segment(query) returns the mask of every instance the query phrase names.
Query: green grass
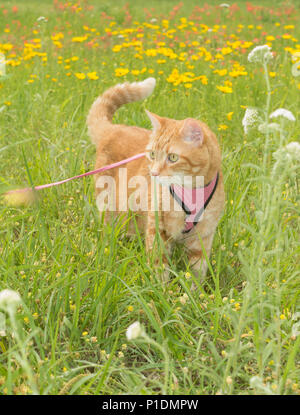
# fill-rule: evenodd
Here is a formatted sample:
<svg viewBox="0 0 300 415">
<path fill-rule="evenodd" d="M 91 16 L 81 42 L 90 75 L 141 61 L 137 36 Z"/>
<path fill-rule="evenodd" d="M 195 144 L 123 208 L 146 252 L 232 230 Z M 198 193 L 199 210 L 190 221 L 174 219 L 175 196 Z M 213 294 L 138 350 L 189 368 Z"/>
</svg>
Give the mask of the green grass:
<svg viewBox="0 0 300 415">
<path fill-rule="evenodd" d="M 143 238 L 128 239 L 121 221 L 104 226 L 96 208 L 92 178 L 87 178 L 42 192 L 39 204 L 29 208 L 7 207 L 3 201 L 0 206 L 0 290 L 8 288 L 18 291 L 23 303 L 15 312 L 4 311 L 7 335 L 0 337 L 0 394 L 36 393 L 45 394 L 217 394 L 299 394 L 299 290 L 299 200 L 296 174 L 297 166 L 281 165 L 279 171 L 274 169 L 273 152 L 299 138 L 300 79 L 292 75 L 291 50 L 300 50 L 299 4 L 295 2 L 276 6 L 277 16 L 268 11 L 275 3 L 268 0 L 258 3 L 264 7 L 254 13 L 246 12 L 246 2 L 238 1 L 240 9 L 230 16 L 227 10 L 214 9 L 215 2 L 203 11 L 191 10 L 200 2 L 190 1 L 191 8 L 182 7 L 175 16 L 169 14 L 177 3 L 165 0 L 151 1 L 152 17 L 146 17 L 143 1 L 135 1 L 126 18 L 125 1 L 81 2 L 82 10 L 73 13 L 71 9 L 59 10 L 49 1 L 1 1 L 7 14 L 0 8 L 0 52 L 4 44 L 12 44 L 15 55 L 7 58 L 21 63 L 17 66 L 7 65 L 7 76 L 0 79 L 0 192 L 16 187 L 48 183 L 88 171 L 94 167 L 95 150 L 87 134 L 86 117 L 93 100 L 108 87 L 119 82 L 141 80 L 153 75 L 158 81 L 153 95 L 143 102 L 128 105 L 118 111 L 114 121 L 151 128 L 143 108 L 171 118 L 193 117 L 204 120 L 218 136 L 222 149 L 226 199 L 226 207 L 215 237 L 207 276 L 197 291 L 190 291 L 194 278 L 179 247 L 172 257 L 172 281 L 164 288 L 153 267 L 148 267 Z M 241 125 L 246 106 L 254 106 L 270 112 L 282 106 L 293 112 L 297 122 L 286 122 L 285 134 L 264 134 L 254 131 L 246 136 Z M 247 62 L 247 55 L 254 46 L 265 44 L 267 35 L 273 35 L 272 48 L 276 54 L 268 69 L 271 73 L 271 94 L 267 94 L 263 68 Z M 110 21 L 117 22 L 110 30 L 134 28 L 155 17 L 160 29 L 144 28 L 142 46 L 127 46 L 119 52 L 111 51 L 114 45 L 126 42 L 118 33 L 107 35 Z M 174 67 L 181 73 L 188 72 L 207 76 L 207 86 L 198 80 L 175 85 L 167 81 Z M 237 39 L 251 41 L 258 41 L 245 50 L 240 47 L 214 62 L 218 49 Z M 146 56 L 142 51 L 157 47 L 155 41 L 163 42 L 177 54 L 177 58 Z M 127 342 L 126 328 L 135 321 L 140 321 L 149 337 Z M 182 17 L 211 27 L 225 25 L 223 30 L 190 32 L 189 26 L 178 29 Z M 24 40 L 41 39 L 41 48 L 36 50 L 47 54 L 47 62 L 42 60 L 44 56 L 30 56 L 24 48 Z M 212 59 L 188 60 L 199 52 L 197 47 L 205 47 L 212 55 Z M 247 74 L 234 78 L 229 75 L 235 61 L 243 66 Z M 130 72 L 122 77 L 115 77 L 115 68 L 145 71 L 136 76 Z M 99 80 L 77 79 L 75 73 L 87 73 L 97 71 Z M 232 82 L 232 93 L 222 93 L 216 87 L 224 84 L 224 80 Z M 63 32 L 62 49 L 55 46 L 50 36 Z M 164 36 L 162 19 L 169 19 L 169 27 L 177 31 Z M 74 43 L 70 39 L 89 33 L 88 41 Z M 214 69 L 229 69 L 225 76 L 216 75 Z M 49 22 L 37 25 L 36 18 L 46 16 Z M 91 48 L 86 44 L 93 39 L 100 45 Z M 137 32 L 132 32 L 127 42 L 133 42 Z M 63 61 L 74 56 L 80 58 L 70 63 Z M 177 59 L 181 51 L 187 52 L 183 60 Z M 103 11 L 113 19 L 99 18 Z M 295 40 L 281 37 L 290 32 Z M 266 108 L 267 95 L 271 98 L 270 108 Z M 84 8 L 91 4 L 95 6 L 92 11 Z M 14 5 L 18 7 L 18 13 L 11 12 Z M 183 41 L 187 42 L 186 48 L 178 45 Z M 84 30 L 84 25 L 97 31 Z M 226 115 L 233 112 L 231 121 Z M 288 8 L 297 7 L 289 14 Z"/>
</svg>

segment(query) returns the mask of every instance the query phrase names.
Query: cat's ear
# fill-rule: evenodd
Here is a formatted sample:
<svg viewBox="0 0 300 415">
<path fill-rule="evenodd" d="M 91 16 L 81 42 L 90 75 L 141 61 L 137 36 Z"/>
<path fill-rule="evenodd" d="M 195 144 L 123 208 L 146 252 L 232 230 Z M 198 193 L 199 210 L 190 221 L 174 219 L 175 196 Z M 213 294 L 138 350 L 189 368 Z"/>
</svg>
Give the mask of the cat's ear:
<svg viewBox="0 0 300 415">
<path fill-rule="evenodd" d="M 152 113 L 146 109 L 145 110 L 145 111 L 151 122 L 153 128 L 153 132 L 154 132 L 158 131 L 161 127 L 161 117 L 160 117 L 157 115 Z"/>
<path fill-rule="evenodd" d="M 183 126 L 181 130 L 182 137 L 184 141 L 193 143 L 196 145 L 202 145 L 204 137 L 203 131 L 197 121 L 191 118 L 189 118 L 185 120 Z"/>
</svg>

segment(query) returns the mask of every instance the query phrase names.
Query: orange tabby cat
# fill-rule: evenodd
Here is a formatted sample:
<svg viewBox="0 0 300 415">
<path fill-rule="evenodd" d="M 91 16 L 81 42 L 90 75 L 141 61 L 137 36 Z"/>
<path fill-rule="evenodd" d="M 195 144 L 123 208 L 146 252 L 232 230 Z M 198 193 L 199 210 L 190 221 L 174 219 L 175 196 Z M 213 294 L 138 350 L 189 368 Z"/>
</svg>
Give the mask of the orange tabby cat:
<svg viewBox="0 0 300 415">
<path fill-rule="evenodd" d="M 207 264 L 201 247 L 204 247 L 207 257 L 209 257 L 215 231 L 224 206 L 225 197 L 221 167 L 221 153 L 216 137 L 206 124 L 195 119 L 175 120 L 162 117 L 146 111 L 153 127 L 152 131 L 140 127 L 112 124 L 112 118 L 116 110 L 124 104 L 144 99 L 151 94 L 155 86 L 155 78 L 149 78 L 141 82 L 119 84 L 105 91 L 103 95 L 97 98 L 90 109 L 87 120 L 88 129 L 93 143 L 97 146 L 96 168 L 120 161 L 146 151 L 147 156 L 126 164 L 127 172 L 127 180 L 138 175 L 146 179 L 148 185 L 141 190 L 141 199 L 148 201 L 148 208 L 151 204 L 151 178 L 157 178 L 157 188 L 161 190 L 162 186 L 158 180 L 162 177 L 170 179 L 170 183 L 178 177 L 192 176 L 191 187 L 195 186 L 194 179 L 198 176 L 203 176 L 205 185 L 211 192 L 202 219 L 191 224 L 187 230 L 187 209 L 178 205 L 180 200 L 175 201 L 169 211 L 162 209 L 162 197 L 158 197 L 158 213 L 152 209 L 141 210 L 137 216 L 137 222 L 139 229 L 145 233 L 147 250 L 150 254 L 156 244 L 156 219 L 158 215 L 158 231 L 163 243 L 162 257 L 165 268 L 163 275 L 164 282 L 168 280 L 167 257 L 171 251 L 173 241 L 183 242 L 187 252 L 189 262 L 195 272 L 204 276 L 207 270 Z M 114 178 L 117 188 L 122 177 L 118 167 L 104 173 Z M 119 212 L 118 204 L 120 196 L 116 191 L 116 203 L 115 212 Z M 110 220 L 112 212 L 106 214 L 106 220 Z M 96 186 L 96 197 L 102 191 Z M 134 189 L 128 189 L 129 199 Z"/>
</svg>

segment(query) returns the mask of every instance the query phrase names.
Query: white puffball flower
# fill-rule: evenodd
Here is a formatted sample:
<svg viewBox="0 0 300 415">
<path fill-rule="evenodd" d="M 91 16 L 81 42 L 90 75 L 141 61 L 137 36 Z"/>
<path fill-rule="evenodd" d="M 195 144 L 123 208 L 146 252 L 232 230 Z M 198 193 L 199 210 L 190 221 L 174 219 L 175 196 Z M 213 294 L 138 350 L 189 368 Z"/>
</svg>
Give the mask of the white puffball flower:
<svg viewBox="0 0 300 415">
<path fill-rule="evenodd" d="M 49 20 L 43 16 L 41 16 L 37 18 L 37 22 L 46 22 Z"/>
<path fill-rule="evenodd" d="M 137 321 L 136 321 L 128 327 L 126 332 L 126 336 L 128 340 L 132 340 L 137 338 L 141 336 L 143 332 L 141 324 Z"/>
<path fill-rule="evenodd" d="M 300 143 L 298 142 L 292 142 L 288 144 L 287 144 L 285 148 L 287 152 L 291 157 L 291 158 L 295 160 L 300 161 Z"/>
<path fill-rule="evenodd" d="M 243 124 L 245 134 L 248 134 L 249 130 L 254 127 L 257 123 L 262 122 L 262 120 L 257 109 L 247 108 L 243 119 L 242 122 L 242 126 Z"/>
<path fill-rule="evenodd" d="M 283 162 L 289 161 L 300 162 L 300 143 L 296 142 L 292 142 L 286 145 L 286 146 L 279 149 L 275 152 L 273 153 L 273 157 L 279 162 L 285 161 Z"/>
<path fill-rule="evenodd" d="M 5 289 L 0 292 L 0 308 L 5 308 L 9 306 L 14 306 L 18 305 L 21 301 L 21 298 L 19 294 L 15 291 L 9 289 Z"/>
<path fill-rule="evenodd" d="M 260 125 L 258 129 L 261 132 L 265 134 L 270 133 L 272 133 L 281 132 L 281 128 L 279 124 L 278 123 L 274 123 L 266 124 L 268 123 L 264 123 Z"/>
<path fill-rule="evenodd" d="M 270 46 L 266 45 L 262 45 L 264 46 L 258 46 L 253 49 L 249 54 L 248 57 L 248 61 L 254 63 L 266 63 L 272 59 L 273 57 Z"/>
<path fill-rule="evenodd" d="M 270 118 L 277 118 L 281 116 L 291 121 L 295 122 L 296 120 L 296 119 L 292 113 L 292 112 L 283 108 L 280 108 L 276 110 L 271 114 L 270 113 Z"/>
</svg>

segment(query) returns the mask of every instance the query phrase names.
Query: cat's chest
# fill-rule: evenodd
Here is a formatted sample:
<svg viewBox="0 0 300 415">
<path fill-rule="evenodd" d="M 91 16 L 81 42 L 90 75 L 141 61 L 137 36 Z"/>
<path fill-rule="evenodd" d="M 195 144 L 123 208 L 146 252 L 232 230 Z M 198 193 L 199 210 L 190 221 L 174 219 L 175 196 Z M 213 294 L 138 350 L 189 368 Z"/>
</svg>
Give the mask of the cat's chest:
<svg viewBox="0 0 300 415">
<path fill-rule="evenodd" d="M 168 237 L 170 237 L 175 240 L 179 240 L 182 239 L 183 235 L 183 231 L 185 227 L 185 221 L 186 215 L 184 211 L 183 210 L 179 211 L 173 211 L 175 210 L 167 212 L 163 212 L 163 218 L 162 216 L 163 223 L 163 227 Z"/>
</svg>

